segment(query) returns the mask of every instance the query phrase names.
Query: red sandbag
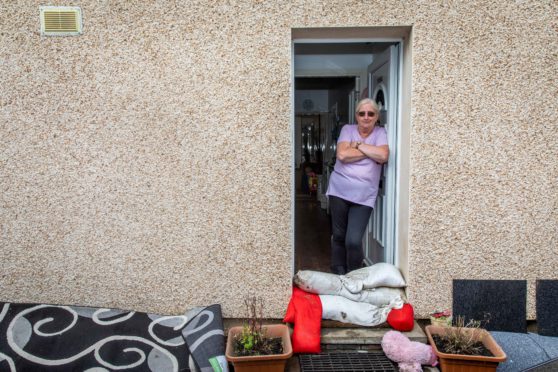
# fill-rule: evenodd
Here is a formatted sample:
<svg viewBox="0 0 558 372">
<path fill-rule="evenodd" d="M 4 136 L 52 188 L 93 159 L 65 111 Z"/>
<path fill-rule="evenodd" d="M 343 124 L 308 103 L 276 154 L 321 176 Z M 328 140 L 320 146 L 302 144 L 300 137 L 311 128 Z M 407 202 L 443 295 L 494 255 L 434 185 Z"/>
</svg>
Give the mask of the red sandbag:
<svg viewBox="0 0 558 372">
<path fill-rule="evenodd" d="M 414 309 L 410 304 L 406 303 L 401 309 L 392 309 L 389 313 L 387 319 L 388 324 L 393 328 L 398 331 L 405 332 L 411 331 L 414 326 Z"/>
<path fill-rule="evenodd" d="M 286 312 L 283 322 L 294 323 L 294 330 L 292 336 L 293 353 L 320 353 L 321 349 L 320 345 L 321 329 L 322 307 L 320 299 L 318 295 L 309 293 L 302 290 L 297 287 L 293 287 L 293 293 Z"/>
</svg>

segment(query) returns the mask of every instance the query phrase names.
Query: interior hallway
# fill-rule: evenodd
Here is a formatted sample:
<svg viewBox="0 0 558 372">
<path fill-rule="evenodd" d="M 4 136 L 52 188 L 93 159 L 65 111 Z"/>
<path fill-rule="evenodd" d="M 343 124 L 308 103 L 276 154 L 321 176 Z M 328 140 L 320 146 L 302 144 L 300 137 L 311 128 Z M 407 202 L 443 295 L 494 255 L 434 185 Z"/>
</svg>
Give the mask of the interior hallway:
<svg viewBox="0 0 558 372">
<path fill-rule="evenodd" d="M 316 271 L 329 272 L 330 254 L 330 240 L 331 234 L 330 221 L 325 209 L 322 209 L 314 194 L 313 196 L 298 193 L 296 197 L 295 206 L 295 272 L 299 270 L 312 270 Z"/>
</svg>

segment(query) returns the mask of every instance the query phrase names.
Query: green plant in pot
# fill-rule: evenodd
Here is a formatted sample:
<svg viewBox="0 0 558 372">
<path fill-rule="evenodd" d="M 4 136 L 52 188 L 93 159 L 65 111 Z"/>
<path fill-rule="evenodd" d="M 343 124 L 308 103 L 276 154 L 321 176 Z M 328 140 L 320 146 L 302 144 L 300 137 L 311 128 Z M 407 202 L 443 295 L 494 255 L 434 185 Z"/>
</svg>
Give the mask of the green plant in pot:
<svg viewBox="0 0 558 372">
<path fill-rule="evenodd" d="M 426 331 L 429 342 L 439 359 L 441 370 L 445 372 L 464 371 L 480 371 L 484 372 L 495 371 L 499 363 L 506 360 L 506 355 L 490 334 L 490 333 L 481 327 L 481 321 L 472 320 L 466 323 L 463 316 L 456 317 L 454 326 L 437 326 L 431 325 L 426 327 Z"/>
<path fill-rule="evenodd" d="M 292 348 L 289 329 L 285 324 L 277 324 L 263 325 L 263 299 L 254 297 L 249 297 L 245 299 L 245 305 L 248 313 L 248 317 L 242 326 L 233 327 L 229 330 L 228 334 L 226 350 L 226 357 L 228 361 L 233 363 L 235 371 L 239 372 L 258 371 L 284 371 L 287 359 L 291 357 L 292 353 Z"/>
</svg>

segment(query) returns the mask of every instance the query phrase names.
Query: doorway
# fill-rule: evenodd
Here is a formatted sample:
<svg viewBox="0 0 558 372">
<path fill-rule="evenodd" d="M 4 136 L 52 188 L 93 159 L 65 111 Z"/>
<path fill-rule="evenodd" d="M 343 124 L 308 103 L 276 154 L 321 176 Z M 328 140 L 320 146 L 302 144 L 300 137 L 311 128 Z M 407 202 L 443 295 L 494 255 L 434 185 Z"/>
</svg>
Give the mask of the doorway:
<svg viewBox="0 0 558 372">
<path fill-rule="evenodd" d="M 390 159 L 383 169 L 379 194 L 363 240 L 364 260 L 363 265 L 370 265 L 377 262 L 395 263 L 397 250 L 395 239 L 396 229 L 396 180 L 397 128 L 399 108 L 399 60 L 400 41 L 326 40 L 294 40 L 293 46 L 294 52 L 294 177 L 295 181 L 294 222 L 295 270 L 312 270 L 329 272 L 331 231 L 328 200 L 325 195 L 331 173 L 334 169 L 337 138 L 343 125 L 354 122 L 354 108 L 360 99 L 370 97 L 380 102 L 380 125 L 386 127 L 390 149 Z"/>
</svg>

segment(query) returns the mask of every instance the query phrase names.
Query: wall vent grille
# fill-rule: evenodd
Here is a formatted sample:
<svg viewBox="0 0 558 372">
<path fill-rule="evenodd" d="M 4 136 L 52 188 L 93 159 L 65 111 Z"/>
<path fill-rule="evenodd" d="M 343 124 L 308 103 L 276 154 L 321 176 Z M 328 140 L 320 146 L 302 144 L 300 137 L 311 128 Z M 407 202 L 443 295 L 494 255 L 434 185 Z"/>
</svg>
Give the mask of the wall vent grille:
<svg viewBox="0 0 558 372">
<path fill-rule="evenodd" d="M 77 7 L 40 6 L 41 30 L 41 35 L 46 36 L 61 36 L 80 35 L 82 32 L 82 24 L 81 9 Z"/>
</svg>

